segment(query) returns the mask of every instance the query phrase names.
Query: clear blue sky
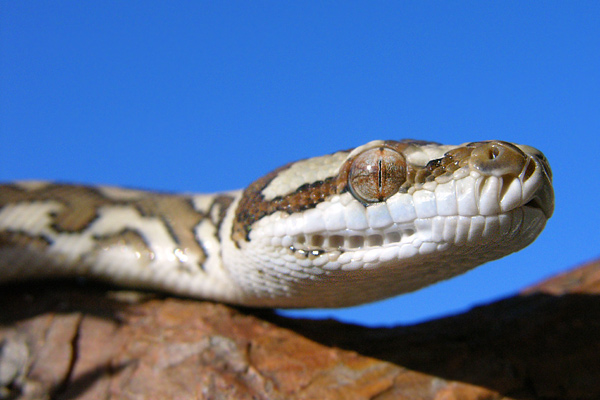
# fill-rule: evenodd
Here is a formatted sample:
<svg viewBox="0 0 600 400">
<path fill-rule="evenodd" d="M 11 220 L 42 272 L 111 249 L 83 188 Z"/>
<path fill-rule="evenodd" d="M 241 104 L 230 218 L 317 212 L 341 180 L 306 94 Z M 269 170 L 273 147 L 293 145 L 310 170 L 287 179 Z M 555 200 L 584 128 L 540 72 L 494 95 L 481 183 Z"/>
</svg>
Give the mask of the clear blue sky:
<svg viewBox="0 0 600 400">
<path fill-rule="evenodd" d="M 419 138 L 449 143 L 499 139 L 536 146 L 546 153 L 555 173 L 556 213 L 539 239 L 524 251 L 423 291 L 370 305 L 331 312 L 311 312 L 307 315 L 330 316 L 366 324 L 408 323 L 455 312 L 511 294 L 521 288 L 600 255 L 598 159 L 600 143 L 600 1 L 557 2 L 479 2 L 203 1 L 54 2 L 1 0 L 0 9 L 0 180 L 45 179 L 180 191 L 209 192 L 239 188 L 285 162 L 352 147 L 374 139 Z"/>
</svg>

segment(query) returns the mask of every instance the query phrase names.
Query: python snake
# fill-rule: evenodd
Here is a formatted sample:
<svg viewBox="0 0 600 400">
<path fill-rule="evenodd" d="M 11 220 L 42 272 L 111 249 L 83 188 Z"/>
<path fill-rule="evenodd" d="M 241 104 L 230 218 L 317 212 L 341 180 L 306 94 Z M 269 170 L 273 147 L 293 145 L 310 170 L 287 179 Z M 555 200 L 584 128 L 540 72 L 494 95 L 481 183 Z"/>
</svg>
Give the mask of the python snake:
<svg viewBox="0 0 600 400">
<path fill-rule="evenodd" d="M 456 275 L 488 261 L 497 259 L 529 245 L 542 231 L 555 206 L 551 171 L 544 154 L 533 148 L 500 141 L 484 141 L 455 146 L 412 140 L 370 142 L 354 149 L 290 163 L 258 179 L 243 190 L 211 195 L 161 193 L 102 186 L 92 187 L 32 181 L 9 183 L 0 186 L 0 282 L 5 285 L 19 280 L 77 276 L 107 281 L 123 287 L 154 289 L 170 293 L 249 306 L 280 307 L 344 307 L 377 300 L 414 290 Z"/>
</svg>

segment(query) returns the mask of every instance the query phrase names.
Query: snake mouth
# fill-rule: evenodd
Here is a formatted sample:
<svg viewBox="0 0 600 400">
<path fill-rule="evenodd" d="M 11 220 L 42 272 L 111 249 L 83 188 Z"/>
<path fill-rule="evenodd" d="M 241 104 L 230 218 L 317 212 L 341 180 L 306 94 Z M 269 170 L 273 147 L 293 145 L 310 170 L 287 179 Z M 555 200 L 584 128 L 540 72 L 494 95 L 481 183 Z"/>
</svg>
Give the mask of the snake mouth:
<svg viewBox="0 0 600 400">
<path fill-rule="evenodd" d="M 293 251 L 304 251 L 310 256 L 313 251 L 320 249 L 324 250 L 351 251 L 361 249 L 396 245 L 402 242 L 403 238 L 410 237 L 416 233 L 414 226 L 400 228 L 395 225 L 384 231 L 376 231 L 368 233 L 362 232 L 341 232 L 328 235 L 315 234 L 313 235 L 298 235 L 293 238 L 289 247 Z"/>
<path fill-rule="evenodd" d="M 552 216 L 553 212 L 553 208 L 552 204 L 545 201 L 540 197 L 536 196 L 523 205 L 523 207 L 531 208 L 540 210 L 545 216 L 547 220 Z"/>
<path fill-rule="evenodd" d="M 551 173 L 544 159 L 531 151 L 525 152 L 512 146 L 508 147 L 503 143 L 494 142 L 490 144 L 498 147 L 503 146 L 503 151 L 520 160 L 519 170 L 510 170 L 503 175 L 496 176 L 496 170 L 487 171 L 480 166 L 465 177 L 465 183 L 460 185 L 449 183 L 446 198 L 461 199 L 465 200 L 455 210 L 439 208 L 440 203 L 439 199 L 420 196 L 425 199 L 420 205 L 410 199 L 398 208 L 416 207 L 415 211 L 406 211 L 394 213 L 394 204 L 390 207 L 384 205 L 365 207 L 366 217 L 371 223 L 356 229 L 346 227 L 325 232 L 301 232 L 282 239 L 282 244 L 293 254 L 314 259 L 328 252 L 350 252 L 378 248 L 395 247 L 420 240 L 439 244 L 445 242 L 461 245 L 466 241 L 459 233 L 462 229 L 469 231 L 468 226 L 496 226 L 501 222 L 507 222 L 507 216 L 517 209 L 528 209 L 535 212 L 536 218 L 547 220 L 552 216 L 554 208 L 554 195 L 551 182 Z M 377 206 L 384 210 L 383 215 L 392 210 L 389 223 L 383 224 L 375 218 Z M 428 220 L 436 220 L 436 234 L 427 228 Z M 447 231 L 444 239 L 428 240 L 429 236 L 439 236 L 441 230 Z M 427 214 L 427 206 L 436 203 L 437 212 Z M 442 229 L 439 221 L 449 219 L 448 226 Z M 428 196 L 438 191 L 424 189 L 422 193 Z M 424 230 L 424 237 L 418 238 L 413 235 Z M 458 232 L 453 227 L 456 220 L 460 220 Z M 393 198 L 387 203 L 400 202 L 398 198 Z M 472 173 L 484 171 L 474 178 Z M 472 204 L 468 204 L 467 198 L 473 198 Z M 464 175 L 463 171 L 457 171 L 457 175 Z M 501 157 L 494 162 L 502 162 Z M 324 219 L 321 213 L 318 219 Z M 317 218 L 311 218 L 315 223 Z"/>
</svg>

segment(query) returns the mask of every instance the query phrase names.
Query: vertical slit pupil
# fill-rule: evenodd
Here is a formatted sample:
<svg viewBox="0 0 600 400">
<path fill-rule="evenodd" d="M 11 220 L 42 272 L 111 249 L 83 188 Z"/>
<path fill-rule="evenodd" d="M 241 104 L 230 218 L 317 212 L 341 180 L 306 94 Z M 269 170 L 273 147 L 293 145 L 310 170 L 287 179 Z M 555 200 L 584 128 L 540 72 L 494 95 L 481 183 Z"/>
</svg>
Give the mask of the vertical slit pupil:
<svg viewBox="0 0 600 400">
<path fill-rule="evenodd" d="M 383 178 L 382 165 L 382 161 L 380 158 L 378 161 L 378 186 L 380 190 L 381 191 L 383 184 Z"/>
</svg>

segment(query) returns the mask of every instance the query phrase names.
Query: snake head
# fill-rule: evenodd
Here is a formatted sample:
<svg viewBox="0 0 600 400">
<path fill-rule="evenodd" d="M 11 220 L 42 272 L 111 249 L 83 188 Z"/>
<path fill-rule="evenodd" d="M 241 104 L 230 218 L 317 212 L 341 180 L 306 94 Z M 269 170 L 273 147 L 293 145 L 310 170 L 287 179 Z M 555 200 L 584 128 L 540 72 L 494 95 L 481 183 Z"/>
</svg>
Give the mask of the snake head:
<svg viewBox="0 0 600 400">
<path fill-rule="evenodd" d="M 548 162 L 541 152 L 531 147 L 500 141 L 475 142 L 456 146 L 410 140 L 398 141 L 378 140 L 350 150 L 289 164 L 256 181 L 244 191 L 232 222 L 231 237 L 235 247 L 228 265 L 239 265 L 239 271 L 230 271 L 239 281 L 241 287 L 250 288 L 244 295 L 246 304 L 298 307 L 342 307 L 376 300 L 415 290 L 462 273 L 480 264 L 503 257 L 528 245 L 539 235 L 553 212 L 554 200 L 551 171 Z M 252 261 L 242 263 L 243 257 Z"/>
</svg>

